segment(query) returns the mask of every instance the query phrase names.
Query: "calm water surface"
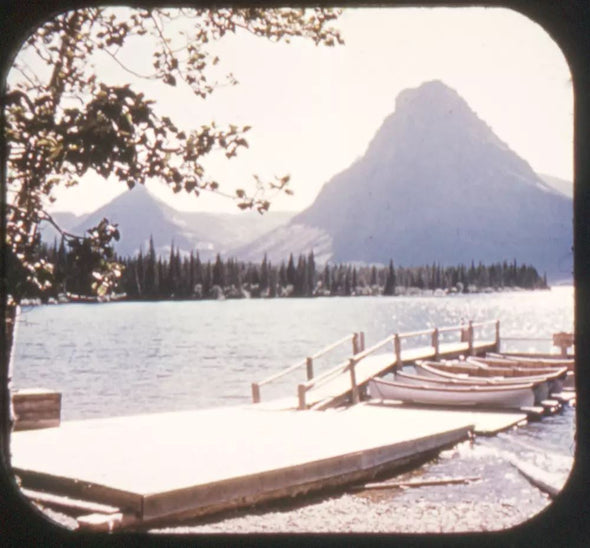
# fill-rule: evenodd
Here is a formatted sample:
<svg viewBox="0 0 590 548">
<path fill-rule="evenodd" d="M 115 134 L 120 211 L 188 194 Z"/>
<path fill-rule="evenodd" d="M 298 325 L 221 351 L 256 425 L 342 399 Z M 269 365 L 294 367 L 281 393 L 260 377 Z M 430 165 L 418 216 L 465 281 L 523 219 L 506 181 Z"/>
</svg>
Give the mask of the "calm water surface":
<svg viewBox="0 0 590 548">
<path fill-rule="evenodd" d="M 44 387 L 62 392 L 62 418 L 66 420 L 241 404 L 250 402 L 251 384 L 283 369 L 348 334 L 357 331 L 365 331 L 367 347 L 393 333 L 457 324 L 462 320 L 501 319 L 501 335 L 507 337 L 550 338 L 553 332 L 573 330 L 573 287 L 558 287 L 549 291 L 500 293 L 438 297 L 377 297 L 129 303 L 71 304 L 24 308 L 19 321 L 12 375 L 15 388 Z M 296 395 L 296 384 L 304 380 L 305 370 L 301 369 L 280 382 L 262 387 L 262 399 Z M 549 351 L 552 345 L 547 341 L 506 342 L 504 349 Z M 347 346 L 316 365 L 316 372 L 334 365 L 351 350 Z M 481 336 L 493 337 L 493 327 Z M 415 344 L 426 344 L 426 339 L 411 341 Z"/>
</svg>

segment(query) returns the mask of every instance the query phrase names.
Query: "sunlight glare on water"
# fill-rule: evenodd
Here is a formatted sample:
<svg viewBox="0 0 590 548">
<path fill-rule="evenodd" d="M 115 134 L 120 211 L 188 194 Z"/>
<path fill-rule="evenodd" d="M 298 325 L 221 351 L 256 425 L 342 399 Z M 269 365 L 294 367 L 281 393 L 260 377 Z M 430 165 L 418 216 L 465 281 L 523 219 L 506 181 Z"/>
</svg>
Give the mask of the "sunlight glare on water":
<svg viewBox="0 0 590 548">
<path fill-rule="evenodd" d="M 352 332 L 365 331 L 367 347 L 394 333 L 459 324 L 470 319 L 477 321 L 501 319 L 501 337 L 543 337 L 544 341 L 506 341 L 502 350 L 551 351 L 551 337 L 556 331 L 573 331 L 573 287 L 558 287 L 549 291 L 496 293 L 439 297 L 383 297 L 159 302 L 124 302 L 101 304 L 72 304 L 24 308 L 20 316 L 12 375 L 15 388 L 45 387 L 62 392 L 62 416 L 64 420 L 243 404 L 250 402 L 251 384 L 285 368 Z M 296 395 L 296 384 L 305 380 L 305 367 L 278 383 L 262 387 L 262 399 Z M 337 363 L 350 354 L 350 347 L 346 346 L 316 365 L 316 373 Z M 493 325 L 482 336 L 493 339 Z"/>
</svg>

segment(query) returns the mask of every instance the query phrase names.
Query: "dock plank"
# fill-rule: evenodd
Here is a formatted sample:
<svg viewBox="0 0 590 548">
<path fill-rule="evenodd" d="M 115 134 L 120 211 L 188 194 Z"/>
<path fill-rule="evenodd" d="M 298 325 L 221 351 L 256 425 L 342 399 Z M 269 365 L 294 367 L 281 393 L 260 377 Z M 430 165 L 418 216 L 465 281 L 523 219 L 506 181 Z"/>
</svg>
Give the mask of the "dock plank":
<svg viewBox="0 0 590 548">
<path fill-rule="evenodd" d="M 408 408 L 420 411 L 440 414 L 443 417 L 448 417 L 449 421 L 451 416 L 456 415 L 463 417 L 466 420 L 471 421 L 474 426 L 473 430 L 475 434 L 487 436 L 496 434 L 517 425 L 524 424 L 527 420 L 527 416 L 526 412 L 497 411 L 482 409 L 477 410 L 464 408 L 460 409 L 446 407 L 430 406 L 410 405 L 400 401 L 390 400 L 373 399 L 368 401 L 365 405 L 390 407 L 391 409 L 402 408 Z"/>
</svg>

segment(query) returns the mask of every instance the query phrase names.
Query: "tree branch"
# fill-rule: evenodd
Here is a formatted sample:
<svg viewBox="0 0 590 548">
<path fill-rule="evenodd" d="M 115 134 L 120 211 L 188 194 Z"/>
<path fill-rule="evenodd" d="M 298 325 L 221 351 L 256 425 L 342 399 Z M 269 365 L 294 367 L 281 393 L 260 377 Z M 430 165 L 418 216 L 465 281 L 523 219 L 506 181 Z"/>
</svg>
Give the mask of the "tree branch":
<svg viewBox="0 0 590 548">
<path fill-rule="evenodd" d="M 154 80 L 158 79 L 156 75 L 143 75 L 136 72 L 128 67 L 119 60 L 116 55 L 111 52 L 105 48 L 103 51 L 107 54 L 123 69 L 130 74 L 139 78 L 149 80 Z"/>
</svg>

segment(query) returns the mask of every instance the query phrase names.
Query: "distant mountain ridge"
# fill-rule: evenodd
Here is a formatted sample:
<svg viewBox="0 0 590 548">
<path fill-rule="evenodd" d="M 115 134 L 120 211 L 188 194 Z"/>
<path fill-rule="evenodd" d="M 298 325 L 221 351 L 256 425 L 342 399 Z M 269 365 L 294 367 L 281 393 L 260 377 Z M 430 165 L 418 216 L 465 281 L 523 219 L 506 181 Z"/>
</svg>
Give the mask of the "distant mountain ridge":
<svg viewBox="0 0 590 548">
<path fill-rule="evenodd" d="M 284 226 L 241 248 L 237 254 L 243 258 L 257 260 L 265 252 L 275 261 L 290 252 L 308 252 L 313 249 L 319 260 L 339 262 L 359 261 L 371 263 L 386 263 L 391 257 L 398 265 L 410 266 L 438 262 L 445 265 L 474 261 L 493 262 L 513 259 L 532 264 L 552 277 L 571 277 L 572 200 L 542 180 L 529 165 L 496 136 L 486 123 L 479 119 L 457 92 L 438 80 L 401 92 L 397 98 L 395 111 L 387 117 L 367 148 L 365 155 L 325 184 L 314 203 Z"/>
<path fill-rule="evenodd" d="M 89 228 L 96 225 L 105 217 L 111 222 L 118 224 L 121 235 L 120 241 L 115 244 L 116 252 L 122 256 L 134 256 L 141 250 L 145 253 L 148 249 L 150 237 L 153 237 L 154 246 L 158 255 L 167 255 L 172 244 L 184 254 L 197 250 L 202 259 L 207 260 L 215 257 L 218 253 L 224 255 L 229 253 L 231 249 L 244 244 L 288 221 L 295 214 L 288 212 L 268 212 L 262 215 L 255 212 L 219 213 L 178 211 L 152 195 L 144 186 L 138 185 L 131 190 L 123 193 L 105 205 L 86 215 L 76 216 L 70 213 L 56 213 L 52 216 L 61 226 L 75 234 L 82 234 Z M 44 241 L 51 242 L 58 234 L 49 227 L 44 227 Z"/>
<path fill-rule="evenodd" d="M 275 263 L 313 250 L 316 263 L 337 262 L 387 264 L 391 258 L 398 266 L 417 266 L 437 262 L 444 266 L 481 261 L 487 263 L 513 259 L 534 265 L 551 280 L 572 278 L 572 184 L 549 176 L 535 174 L 529 164 L 512 151 L 472 110 L 456 91 L 437 80 L 401 92 L 397 98 L 395 111 L 386 118 L 368 146 L 364 156 L 325 183 L 313 204 L 300 213 L 268 212 L 262 216 L 254 212 L 224 213 L 188 213 L 175 210 L 153 196 L 142 185 L 124 193 L 96 211 L 80 217 L 57 213 L 53 216 L 65 228 L 79 235 L 105 217 L 119 225 L 122 237 L 115 247 L 121 256 L 134 255 L 141 249 L 146 252 L 151 234 L 158 254 L 166 256 L 172 243 L 184 253 L 197 250 L 205 261 L 218 254 L 259 262 L 265 254 Z M 44 240 L 52 241 L 55 233 L 46 227 Z"/>
</svg>

